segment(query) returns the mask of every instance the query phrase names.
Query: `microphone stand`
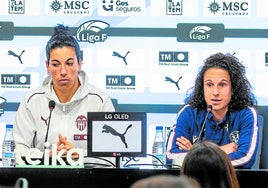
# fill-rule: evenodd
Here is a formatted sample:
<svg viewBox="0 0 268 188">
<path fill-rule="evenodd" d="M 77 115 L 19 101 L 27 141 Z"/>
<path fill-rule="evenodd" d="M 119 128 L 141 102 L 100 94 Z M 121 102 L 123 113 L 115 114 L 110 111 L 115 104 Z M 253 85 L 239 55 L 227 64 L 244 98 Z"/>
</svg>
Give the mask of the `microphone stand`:
<svg viewBox="0 0 268 188">
<path fill-rule="evenodd" d="M 46 143 L 48 138 L 48 134 L 50 126 L 51 115 L 53 110 L 54 110 L 55 106 L 55 101 L 51 100 L 50 102 L 49 100 L 49 111 L 50 109 L 49 117 L 48 121 L 46 134 L 45 139 L 44 145 L 45 144 L 44 148 L 46 148 Z"/>
<path fill-rule="evenodd" d="M 49 129 L 50 125 L 50 122 L 52 110 L 50 110 L 49 118 L 48 122 L 46 135 L 45 138 L 45 144 L 47 142 Z"/>
<path fill-rule="evenodd" d="M 196 141 L 196 142 L 200 141 L 203 137 L 205 126 L 209 112 L 211 112 L 212 108 L 212 105 L 208 105 L 207 108 L 207 110 L 205 118 L 200 131 L 198 138 Z"/>
</svg>

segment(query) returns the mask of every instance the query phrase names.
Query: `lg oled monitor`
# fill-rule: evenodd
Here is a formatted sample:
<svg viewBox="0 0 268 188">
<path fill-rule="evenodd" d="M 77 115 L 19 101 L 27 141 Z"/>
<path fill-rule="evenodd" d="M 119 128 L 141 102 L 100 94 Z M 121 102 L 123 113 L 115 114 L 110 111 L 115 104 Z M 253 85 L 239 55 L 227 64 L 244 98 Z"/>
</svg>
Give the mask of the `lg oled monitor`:
<svg viewBox="0 0 268 188">
<path fill-rule="evenodd" d="M 99 157 L 145 157 L 146 155 L 147 142 L 146 133 L 147 116 L 145 112 L 87 112 L 88 120 L 88 156 Z"/>
</svg>

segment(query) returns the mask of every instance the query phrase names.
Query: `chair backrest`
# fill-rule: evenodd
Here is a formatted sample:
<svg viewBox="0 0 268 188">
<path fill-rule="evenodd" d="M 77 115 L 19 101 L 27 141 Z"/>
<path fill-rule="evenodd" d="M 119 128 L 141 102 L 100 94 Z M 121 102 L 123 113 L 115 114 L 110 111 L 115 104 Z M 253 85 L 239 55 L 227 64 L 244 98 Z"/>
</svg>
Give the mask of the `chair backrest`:
<svg viewBox="0 0 268 188">
<path fill-rule="evenodd" d="M 18 178 L 15 184 L 15 188 L 28 188 L 28 180 L 26 178 L 20 177 L 22 178 Z"/>
<path fill-rule="evenodd" d="M 268 127 L 266 126 L 264 126 L 264 119 L 262 115 L 261 117 L 263 118 L 259 120 L 262 122 L 260 122 L 263 126 L 263 131 L 261 141 L 262 144 L 261 148 L 260 161 L 260 169 L 268 169 L 268 139 L 267 141 L 268 135 Z"/>
<path fill-rule="evenodd" d="M 258 129 L 258 145 L 256 157 L 254 165 L 250 168 L 252 169 L 259 169 L 261 168 L 262 154 L 263 138 L 263 116 L 259 115 L 258 116 L 258 121 L 257 119 Z"/>
<path fill-rule="evenodd" d="M 119 110 L 118 102 L 117 99 L 113 98 L 111 98 L 111 100 L 112 102 L 116 112 Z"/>
</svg>

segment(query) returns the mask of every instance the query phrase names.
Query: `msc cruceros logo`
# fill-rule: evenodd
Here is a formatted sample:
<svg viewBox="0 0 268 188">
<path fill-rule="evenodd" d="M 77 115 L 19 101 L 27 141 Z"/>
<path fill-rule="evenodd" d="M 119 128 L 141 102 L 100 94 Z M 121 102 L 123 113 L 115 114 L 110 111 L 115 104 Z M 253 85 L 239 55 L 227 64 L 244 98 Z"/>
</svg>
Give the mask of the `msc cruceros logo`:
<svg viewBox="0 0 268 188">
<path fill-rule="evenodd" d="M 100 21 L 96 20 L 92 20 L 84 23 L 78 27 L 76 37 L 78 41 L 85 42 L 95 43 L 96 42 L 104 42 L 107 38 L 107 34 L 106 32 L 110 25 L 107 23 Z"/>
</svg>

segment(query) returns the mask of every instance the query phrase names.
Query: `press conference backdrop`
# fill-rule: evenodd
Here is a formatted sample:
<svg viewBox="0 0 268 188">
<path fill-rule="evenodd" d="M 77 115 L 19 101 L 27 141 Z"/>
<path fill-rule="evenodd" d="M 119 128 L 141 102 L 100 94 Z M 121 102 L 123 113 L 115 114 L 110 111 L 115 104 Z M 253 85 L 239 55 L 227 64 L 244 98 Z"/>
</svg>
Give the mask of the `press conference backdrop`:
<svg viewBox="0 0 268 188">
<path fill-rule="evenodd" d="M 53 31 L 53 27 L 59 24 L 68 25 L 80 44 L 83 60 L 83 69 L 88 73 L 91 82 L 108 93 L 117 103 L 118 111 L 147 111 L 148 135 L 148 152 L 150 154 L 155 125 L 172 126 L 176 121 L 176 114 L 179 108 L 183 103 L 186 92 L 193 84 L 198 70 L 204 59 L 213 53 L 219 52 L 235 54 L 243 63 L 246 67 L 246 73 L 253 87 L 259 106 L 267 106 L 268 102 L 268 48 L 268 21 L 267 0 L 112 0 L 0 0 L 0 74 L 1 78 L 0 101 L 0 114 L 1 130 L 5 123 L 12 123 L 19 104 L 25 94 L 34 88 L 40 86 L 46 74 L 45 65 L 45 45 Z"/>
</svg>

